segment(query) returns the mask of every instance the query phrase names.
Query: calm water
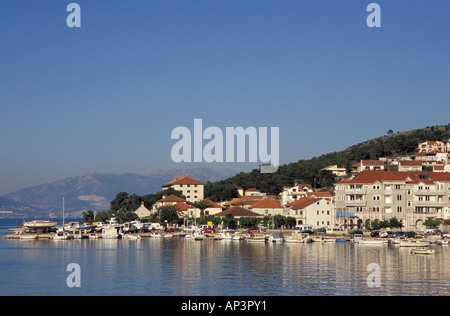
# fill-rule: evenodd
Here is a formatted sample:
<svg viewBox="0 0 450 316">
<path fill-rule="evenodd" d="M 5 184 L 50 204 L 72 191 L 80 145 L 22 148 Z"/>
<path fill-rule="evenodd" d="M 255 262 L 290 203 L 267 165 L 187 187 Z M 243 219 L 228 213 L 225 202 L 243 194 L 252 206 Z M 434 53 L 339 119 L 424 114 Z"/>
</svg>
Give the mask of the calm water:
<svg viewBox="0 0 450 316">
<path fill-rule="evenodd" d="M 431 256 L 411 255 L 410 249 L 379 245 L 360 245 L 332 243 L 294 244 L 255 244 L 242 241 L 196 241 L 177 238 L 159 239 L 146 238 L 138 241 L 112 240 L 28 241 L 0 239 L 0 295 L 150 295 L 157 296 L 181 295 L 212 295 L 229 296 L 252 295 L 288 296 L 297 295 L 450 295 L 450 247 L 433 246 L 437 253 Z M 69 288 L 65 282 L 69 274 L 66 269 L 70 263 L 78 263 L 81 269 L 81 288 Z M 367 272 L 367 266 L 372 263 L 378 263 L 381 269 L 381 288 L 368 288 L 366 281 L 372 271 Z M 7 235 L 7 228 L 14 226 L 16 221 L 0 220 L 0 235 Z"/>
</svg>

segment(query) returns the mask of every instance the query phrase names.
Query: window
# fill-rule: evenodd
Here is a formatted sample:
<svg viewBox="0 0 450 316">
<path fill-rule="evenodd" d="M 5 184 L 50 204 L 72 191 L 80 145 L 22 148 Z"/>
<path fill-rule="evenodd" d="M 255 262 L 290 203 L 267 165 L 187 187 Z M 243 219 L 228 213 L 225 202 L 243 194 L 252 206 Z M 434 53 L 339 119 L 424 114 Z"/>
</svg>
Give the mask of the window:
<svg viewBox="0 0 450 316">
<path fill-rule="evenodd" d="M 397 201 L 401 201 L 402 200 L 402 196 L 401 195 L 397 195 Z"/>
<path fill-rule="evenodd" d="M 397 207 L 397 212 L 402 212 L 402 207 L 400 206 Z"/>
</svg>

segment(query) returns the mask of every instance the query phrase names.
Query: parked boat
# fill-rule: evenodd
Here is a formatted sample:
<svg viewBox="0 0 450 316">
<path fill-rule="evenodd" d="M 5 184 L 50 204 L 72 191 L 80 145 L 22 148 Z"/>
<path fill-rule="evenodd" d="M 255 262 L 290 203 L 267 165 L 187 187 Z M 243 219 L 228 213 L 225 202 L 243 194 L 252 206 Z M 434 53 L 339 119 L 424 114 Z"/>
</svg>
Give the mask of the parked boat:
<svg viewBox="0 0 450 316">
<path fill-rule="evenodd" d="M 88 236 L 89 239 L 98 239 L 99 237 L 99 235 L 95 233 L 90 233 Z"/>
<path fill-rule="evenodd" d="M 246 238 L 245 236 L 239 233 L 235 233 L 232 237 L 232 240 L 237 241 L 245 240 Z"/>
<path fill-rule="evenodd" d="M 24 222 L 20 225 L 27 228 L 35 228 L 33 229 L 42 228 L 51 228 L 56 226 L 57 224 L 57 222 L 55 221 L 41 220 L 35 220 L 28 222 Z"/>
<path fill-rule="evenodd" d="M 248 242 L 255 243 L 263 243 L 267 242 L 267 240 L 266 236 L 257 235 L 253 235 L 248 238 L 247 239 Z"/>
<path fill-rule="evenodd" d="M 118 234 L 116 228 L 114 227 L 103 227 L 102 229 L 101 238 L 104 239 L 116 239 L 118 238 Z"/>
<path fill-rule="evenodd" d="M 418 247 L 420 248 L 415 248 L 411 250 L 411 253 L 416 254 L 424 254 L 428 255 L 436 253 L 435 252 L 435 250 L 430 249 L 423 247 Z"/>
<path fill-rule="evenodd" d="M 34 240 L 38 239 L 38 235 L 36 234 L 21 234 L 20 237 L 21 240 Z"/>
<path fill-rule="evenodd" d="M 191 235 L 193 235 L 193 239 L 196 240 L 202 240 L 206 239 L 206 236 L 201 232 L 195 232 Z"/>
<path fill-rule="evenodd" d="M 436 243 L 437 244 L 442 246 L 447 245 L 448 245 L 448 241 L 443 239 L 439 240 L 437 240 Z"/>
<path fill-rule="evenodd" d="M 122 234 L 122 239 L 127 240 L 137 240 L 141 239 L 140 235 L 124 234 Z"/>
<path fill-rule="evenodd" d="M 400 240 L 399 244 L 401 248 L 402 247 L 424 247 L 429 246 L 429 243 L 428 243 L 424 241 L 414 240 L 406 239 L 408 240 Z"/>
<path fill-rule="evenodd" d="M 318 235 L 314 236 L 311 236 L 309 237 L 310 241 L 315 242 L 322 242 L 324 241 L 322 236 Z"/>
<path fill-rule="evenodd" d="M 335 242 L 336 241 L 338 243 L 346 243 L 347 241 L 347 239 L 345 238 L 336 238 Z"/>
<path fill-rule="evenodd" d="M 283 243 L 284 241 L 284 237 L 282 233 L 272 233 L 267 237 L 268 242 L 277 243 Z"/>
<path fill-rule="evenodd" d="M 308 236 L 307 234 L 303 235 L 303 234 L 297 232 L 293 232 L 291 235 L 285 238 L 285 242 L 288 243 L 306 243 L 307 237 Z"/>
<path fill-rule="evenodd" d="M 370 240 L 360 239 L 362 240 L 358 240 L 357 243 L 362 244 L 375 245 L 379 245 L 384 243 L 384 241 L 382 240 Z"/>
<path fill-rule="evenodd" d="M 55 235 L 53 235 L 52 239 L 56 241 L 61 240 L 66 240 L 73 239 L 73 236 L 68 232 L 61 229 L 57 231 Z"/>
<path fill-rule="evenodd" d="M 326 236 L 323 240 L 323 242 L 333 242 L 334 243 L 335 242 L 335 238 L 326 238 Z"/>
</svg>

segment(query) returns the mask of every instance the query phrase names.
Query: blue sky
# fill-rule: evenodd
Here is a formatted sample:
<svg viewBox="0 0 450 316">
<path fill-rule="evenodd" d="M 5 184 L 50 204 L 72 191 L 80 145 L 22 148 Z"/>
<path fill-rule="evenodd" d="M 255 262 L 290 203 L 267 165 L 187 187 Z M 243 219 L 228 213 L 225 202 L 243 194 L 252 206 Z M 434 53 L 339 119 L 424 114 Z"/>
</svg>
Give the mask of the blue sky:
<svg viewBox="0 0 450 316">
<path fill-rule="evenodd" d="M 446 0 L 374 1 L 381 5 L 381 28 L 369 28 L 366 24 L 368 1 L 358 0 L 192 0 L 74 1 L 81 6 L 81 28 L 68 28 L 66 6 L 73 1 L 50 0 L 33 1 L 3 0 L 0 4 L 0 195 L 24 187 L 91 172 L 144 172 L 153 168 L 196 167 L 200 166 L 249 170 L 259 164 L 208 164 L 171 162 L 170 151 L 176 141 L 170 139 L 171 130 L 179 126 L 193 127 L 193 118 L 202 118 L 204 127 L 216 126 L 224 130 L 228 126 L 280 127 L 280 163 L 287 163 L 342 149 L 359 142 L 386 134 L 387 130 L 401 131 L 448 123 L 450 87 L 450 23 L 448 17 L 450 2 Z"/>
</svg>

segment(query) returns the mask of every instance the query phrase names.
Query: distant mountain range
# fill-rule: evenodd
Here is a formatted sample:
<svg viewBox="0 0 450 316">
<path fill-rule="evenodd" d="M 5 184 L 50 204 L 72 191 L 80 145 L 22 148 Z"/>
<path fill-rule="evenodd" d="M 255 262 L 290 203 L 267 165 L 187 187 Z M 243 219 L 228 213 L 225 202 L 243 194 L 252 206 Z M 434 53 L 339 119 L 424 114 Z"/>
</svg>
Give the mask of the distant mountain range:
<svg viewBox="0 0 450 316">
<path fill-rule="evenodd" d="M 109 209 L 110 201 L 114 199 L 117 193 L 122 192 L 135 193 L 139 195 L 154 193 L 162 190 L 161 185 L 172 180 L 174 174 L 178 175 L 187 174 L 202 181 L 215 181 L 224 179 L 236 175 L 236 171 L 225 169 L 216 170 L 207 168 L 196 168 L 194 169 L 154 169 L 146 173 L 91 173 L 80 176 L 58 180 L 54 182 L 25 188 L 0 197 L 0 217 L 49 217 L 60 218 L 62 213 L 62 198 L 65 197 L 65 210 L 69 216 L 78 216 L 84 211 L 90 209 L 96 212 Z"/>
</svg>

